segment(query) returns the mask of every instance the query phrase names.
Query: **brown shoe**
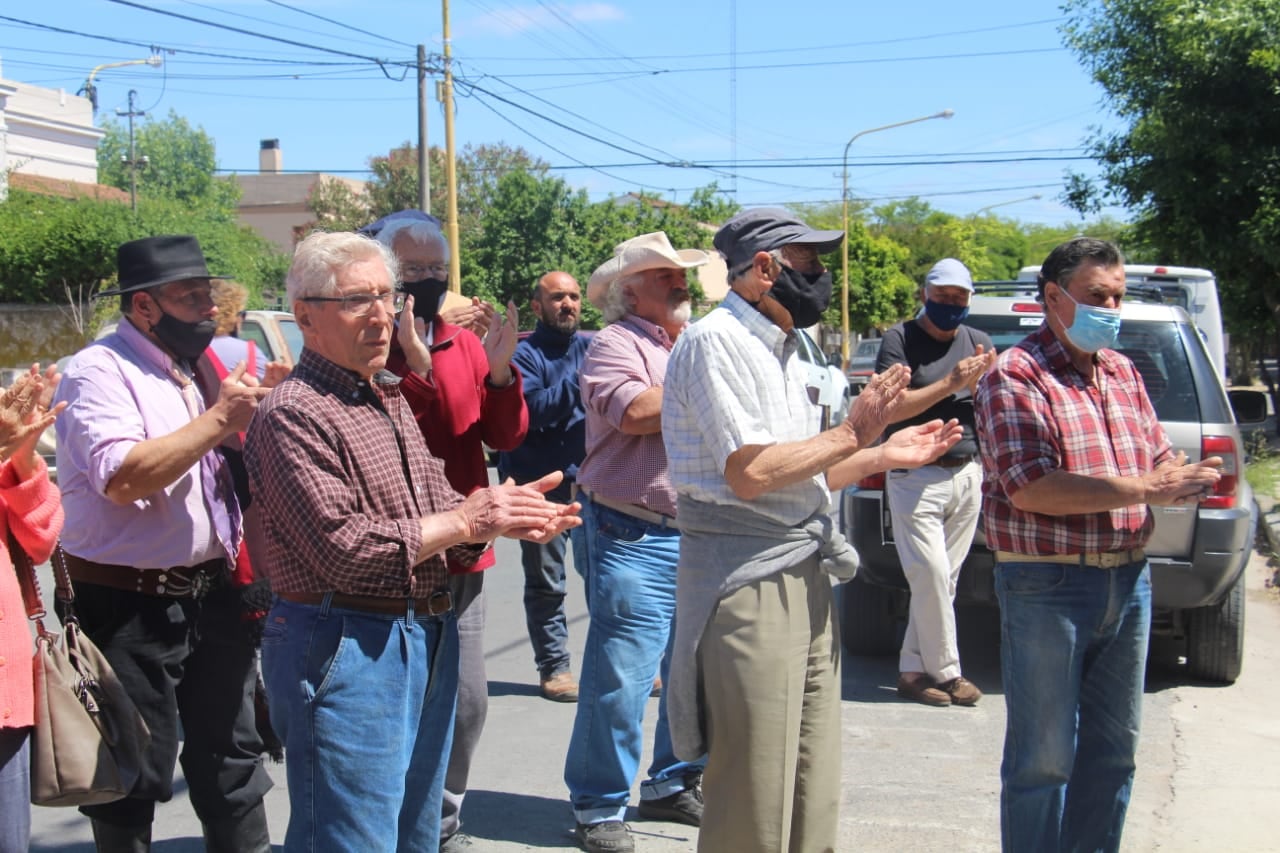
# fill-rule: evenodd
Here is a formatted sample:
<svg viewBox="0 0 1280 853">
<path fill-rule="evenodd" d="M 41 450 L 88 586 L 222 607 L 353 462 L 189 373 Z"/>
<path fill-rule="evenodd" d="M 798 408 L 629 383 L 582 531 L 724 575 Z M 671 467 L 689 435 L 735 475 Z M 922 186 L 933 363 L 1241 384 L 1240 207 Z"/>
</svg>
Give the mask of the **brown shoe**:
<svg viewBox="0 0 1280 853">
<path fill-rule="evenodd" d="M 947 692 L 938 688 L 934 680 L 925 673 L 917 672 L 900 673 L 896 691 L 900 697 L 933 706 L 946 706 L 951 704 L 952 698 Z"/>
<path fill-rule="evenodd" d="M 657 697 L 661 696 L 663 688 L 663 683 L 661 677 L 660 676 L 655 676 L 649 697 Z"/>
<path fill-rule="evenodd" d="M 578 701 L 579 695 L 578 684 L 569 671 L 564 671 L 542 679 L 540 684 L 542 697 L 551 701 L 566 703 L 574 703 Z"/>
<path fill-rule="evenodd" d="M 974 706 L 984 694 L 973 683 L 961 676 L 940 684 L 938 688 L 946 692 L 950 697 L 951 702 L 956 705 L 967 706 Z"/>
</svg>

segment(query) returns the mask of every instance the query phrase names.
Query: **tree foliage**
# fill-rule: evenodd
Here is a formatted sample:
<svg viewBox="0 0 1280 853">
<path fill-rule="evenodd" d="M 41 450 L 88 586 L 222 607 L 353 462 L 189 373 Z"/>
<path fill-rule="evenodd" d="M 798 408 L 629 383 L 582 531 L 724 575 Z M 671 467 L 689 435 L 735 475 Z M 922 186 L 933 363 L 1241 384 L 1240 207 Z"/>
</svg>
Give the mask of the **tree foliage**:
<svg viewBox="0 0 1280 853">
<path fill-rule="evenodd" d="M 125 203 L 82 198 L 68 199 L 11 189 L 7 200 L 0 204 L 0 301 L 37 304 L 65 303 L 67 289 L 76 294 L 93 294 L 114 280 L 117 247 L 123 242 L 157 234 L 186 233 L 197 236 L 213 273 L 229 276 L 245 284 L 253 294 L 281 287 L 288 259 L 254 231 L 238 222 L 234 214 L 213 207 L 194 207 L 175 199 L 140 199 L 136 216 Z"/>
<path fill-rule="evenodd" d="M 217 166 L 215 145 L 212 139 L 202 128 L 192 127 L 186 119 L 171 111 L 165 120 L 145 119 L 135 124 L 134 137 L 135 160 L 146 158 L 145 165 L 138 164 L 136 172 L 138 198 L 168 199 L 192 205 L 210 206 L 233 211 L 239 199 L 239 187 L 234 182 L 215 178 Z M 125 190 L 130 189 L 129 138 L 127 125 L 108 120 L 102 127 L 107 133 L 98 145 L 98 182 Z"/>
<path fill-rule="evenodd" d="M 1105 91 L 1107 104 L 1126 126 L 1115 132 L 1096 131 L 1088 145 L 1104 171 L 1103 194 L 1135 211 L 1137 237 L 1164 263 L 1207 267 L 1217 272 L 1228 329 L 1234 334 L 1259 334 L 1257 314 L 1267 317 L 1270 334 L 1275 334 L 1280 313 L 1280 291 L 1273 285 L 1280 273 L 1280 5 L 1274 0 L 1072 0 L 1067 5 L 1066 41 Z"/>
</svg>

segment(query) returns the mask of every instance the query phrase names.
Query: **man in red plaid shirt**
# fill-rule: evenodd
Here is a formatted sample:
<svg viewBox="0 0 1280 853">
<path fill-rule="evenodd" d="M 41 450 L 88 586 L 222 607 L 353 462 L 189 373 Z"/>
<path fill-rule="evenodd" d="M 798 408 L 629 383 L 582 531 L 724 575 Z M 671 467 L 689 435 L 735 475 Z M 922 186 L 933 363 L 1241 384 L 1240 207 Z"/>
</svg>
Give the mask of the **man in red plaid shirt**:
<svg viewBox="0 0 1280 853">
<path fill-rule="evenodd" d="M 1114 351 L 1126 283 L 1120 250 L 1108 242 L 1082 236 L 1056 247 L 1044 262 L 1037 284 L 1046 322 L 1022 342 L 1005 352 L 977 387 L 976 410 L 984 475 L 983 521 L 986 541 L 996 554 L 996 587 L 1002 622 L 1001 662 L 1008 717 L 1002 767 L 1001 826 L 1004 851 L 1117 851 L 1134 775 L 1151 608 L 1149 567 L 1143 549 L 1154 523 L 1147 506 L 1192 504 L 1213 491 L 1223 461 L 1218 456 L 1188 464 L 1184 452 L 1174 454 L 1132 362 Z"/>
</svg>

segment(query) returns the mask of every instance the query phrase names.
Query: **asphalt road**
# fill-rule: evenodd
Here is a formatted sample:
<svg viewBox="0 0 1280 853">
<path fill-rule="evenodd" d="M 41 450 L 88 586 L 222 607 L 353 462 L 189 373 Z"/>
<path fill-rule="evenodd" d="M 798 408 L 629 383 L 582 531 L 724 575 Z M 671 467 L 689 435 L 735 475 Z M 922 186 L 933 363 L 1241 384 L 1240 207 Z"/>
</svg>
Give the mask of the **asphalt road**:
<svg viewBox="0 0 1280 853">
<path fill-rule="evenodd" d="M 998 772 L 1004 720 L 994 610 L 961 610 L 961 645 L 966 674 L 987 692 L 977 708 L 933 708 L 902 702 L 895 697 L 896 658 L 845 658 L 843 681 L 844 781 L 840 851 L 998 851 Z M 1230 687 L 1190 683 L 1175 669 L 1154 667 L 1149 671 L 1139 768 L 1125 839 L 1126 851 L 1266 851 L 1278 848 L 1272 807 L 1280 796 L 1280 682 L 1273 676 L 1280 664 L 1280 605 L 1263 584 L 1270 571 L 1256 554 L 1250 566 L 1246 658 L 1242 679 Z M 576 706 L 549 703 L 538 696 L 531 654 L 524 629 L 519 562 L 515 544 L 501 542 L 497 566 L 487 574 L 490 710 L 462 817 L 476 853 L 573 849 L 572 817 L 560 773 Z M 36 808 L 32 851 L 92 851 L 88 822 L 74 810 Z M 174 800 L 158 809 L 154 849 L 163 853 L 194 853 L 204 848 L 180 778 Z M 681 825 L 632 821 L 640 853 L 693 850 L 697 831 Z M 274 840 L 282 841 L 289 811 L 282 766 L 270 767 L 278 786 L 267 798 Z M 586 620 L 581 584 L 571 572 L 571 643 L 576 654 L 585 638 Z M 657 700 L 651 700 L 648 724 L 651 736 Z"/>
</svg>

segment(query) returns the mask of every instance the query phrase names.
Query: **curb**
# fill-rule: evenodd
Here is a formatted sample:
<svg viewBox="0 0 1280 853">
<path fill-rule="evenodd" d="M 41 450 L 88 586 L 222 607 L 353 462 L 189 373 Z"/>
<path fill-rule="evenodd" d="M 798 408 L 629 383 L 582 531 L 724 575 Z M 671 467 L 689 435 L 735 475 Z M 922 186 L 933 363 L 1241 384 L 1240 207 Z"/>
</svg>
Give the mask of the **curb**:
<svg viewBox="0 0 1280 853">
<path fill-rule="evenodd" d="M 1258 517 L 1273 554 L 1280 554 L 1280 504 L 1273 504 L 1264 511 L 1262 504 L 1255 500 L 1255 504 L 1258 508 Z"/>
</svg>

